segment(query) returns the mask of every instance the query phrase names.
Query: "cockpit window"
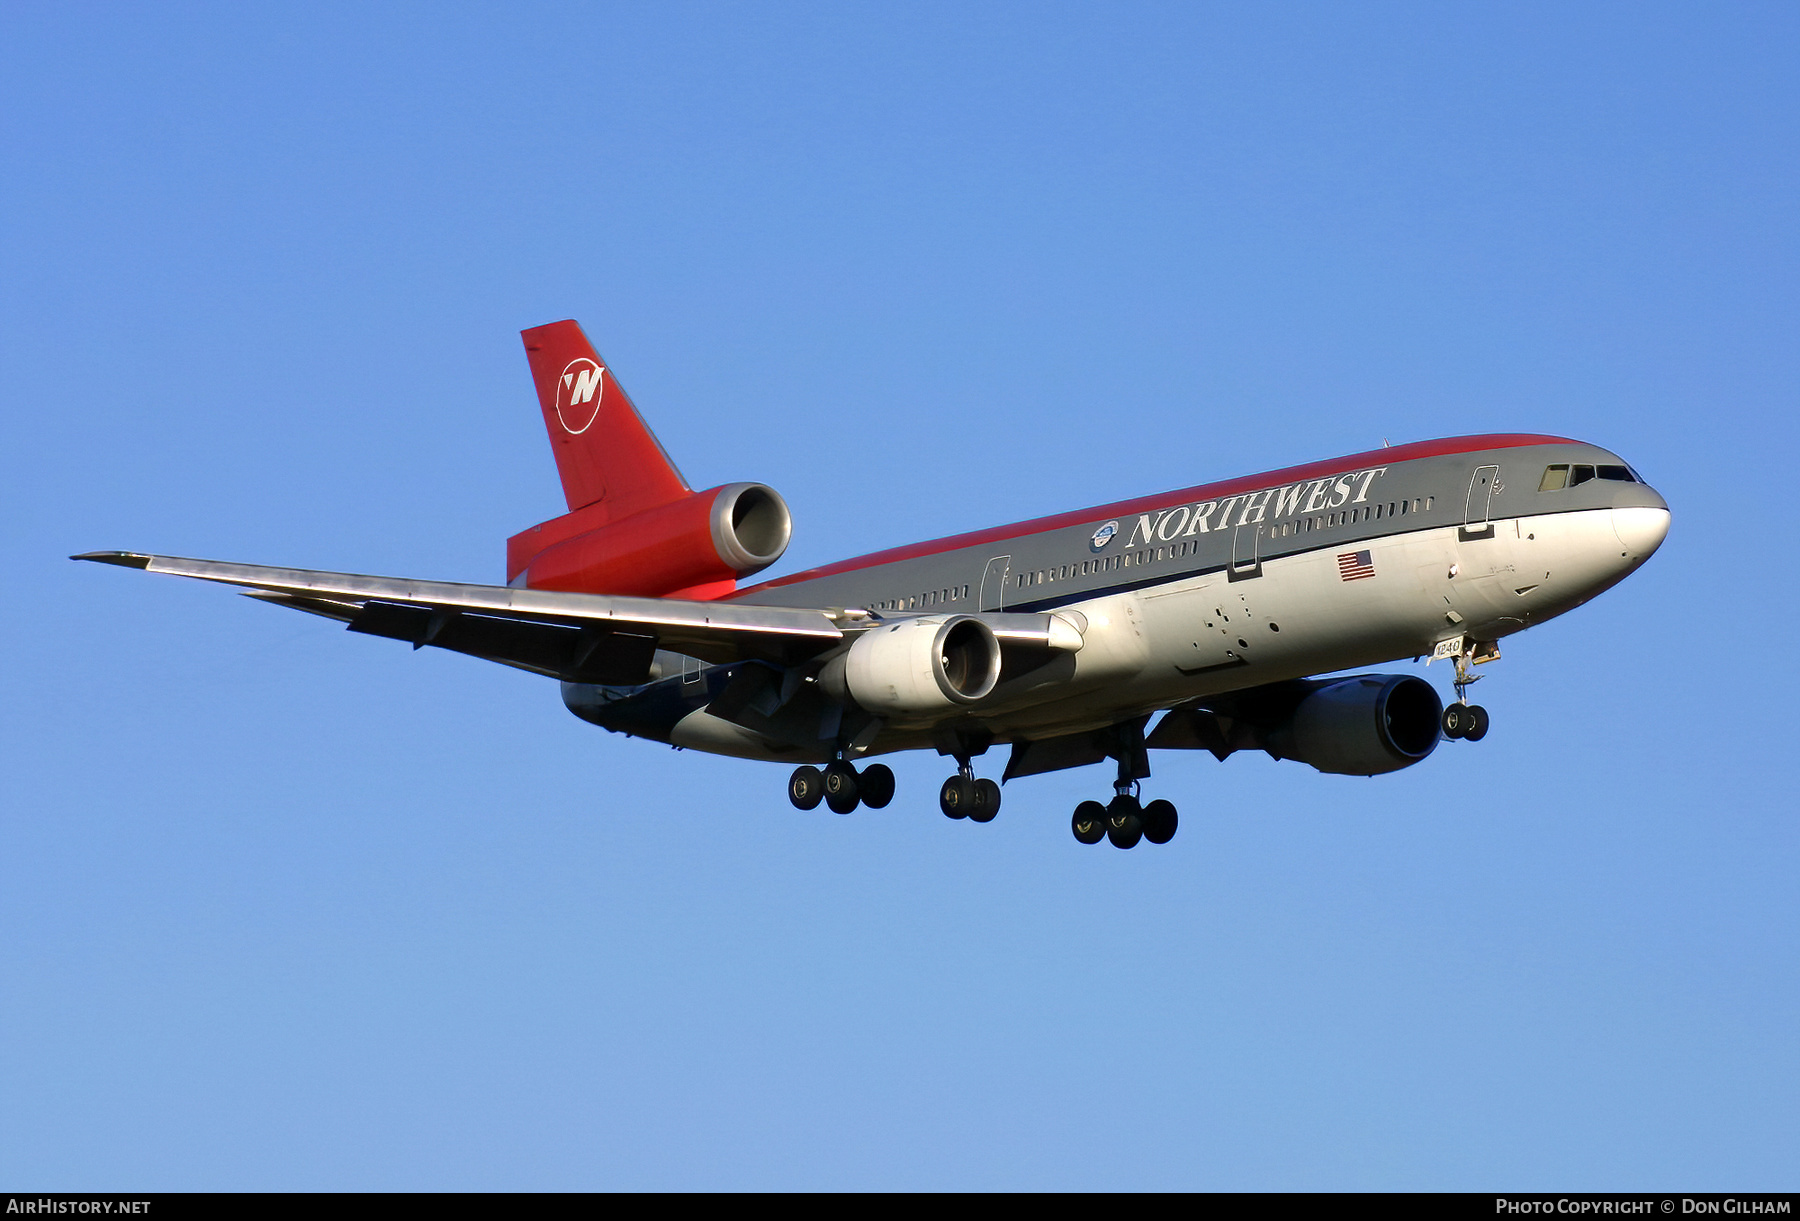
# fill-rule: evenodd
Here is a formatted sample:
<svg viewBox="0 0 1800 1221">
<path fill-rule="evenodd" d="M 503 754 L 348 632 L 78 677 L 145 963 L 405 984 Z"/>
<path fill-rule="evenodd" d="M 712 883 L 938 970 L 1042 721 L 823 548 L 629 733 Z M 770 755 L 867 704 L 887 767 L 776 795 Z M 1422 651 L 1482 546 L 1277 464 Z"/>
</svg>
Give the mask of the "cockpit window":
<svg viewBox="0 0 1800 1221">
<path fill-rule="evenodd" d="M 1633 483 L 1642 482 L 1629 467 L 1622 465 L 1553 464 L 1547 467 L 1540 482 L 1539 492 L 1558 490 L 1579 485 L 1594 479 Z"/>
</svg>

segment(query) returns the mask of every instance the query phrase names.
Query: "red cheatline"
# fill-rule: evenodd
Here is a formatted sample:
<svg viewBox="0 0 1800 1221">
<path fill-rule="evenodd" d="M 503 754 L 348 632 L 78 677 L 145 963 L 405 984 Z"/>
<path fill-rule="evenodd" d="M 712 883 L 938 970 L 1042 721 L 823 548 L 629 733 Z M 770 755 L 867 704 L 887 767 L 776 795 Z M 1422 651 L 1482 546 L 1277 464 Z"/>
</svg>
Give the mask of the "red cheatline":
<svg viewBox="0 0 1800 1221">
<path fill-rule="evenodd" d="M 1337 559 L 1341 580 L 1348 581 L 1372 577 L 1376 574 L 1372 564 L 1372 556 L 1369 550 L 1338 554 Z"/>
</svg>

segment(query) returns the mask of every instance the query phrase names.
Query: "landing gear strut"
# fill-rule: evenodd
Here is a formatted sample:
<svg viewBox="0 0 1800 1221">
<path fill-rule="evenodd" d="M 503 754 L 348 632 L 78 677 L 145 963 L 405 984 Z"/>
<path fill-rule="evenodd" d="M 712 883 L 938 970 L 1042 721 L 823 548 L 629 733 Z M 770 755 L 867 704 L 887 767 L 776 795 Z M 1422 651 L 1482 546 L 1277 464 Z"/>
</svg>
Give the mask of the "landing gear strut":
<svg viewBox="0 0 1800 1221">
<path fill-rule="evenodd" d="M 1469 704 L 1467 700 L 1467 688 L 1484 676 L 1469 673 L 1469 668 L 1472 657 L 1477 663 L 1497 659 L 1499 655 L 1497 647 L 1490 644 L 1481 652 L 1482 646 L 1466 647 L 1454 657 L 1455 673 L 1453 683 L 1456 693 L 1456 701 L 1445 708 L 1442 717 L 1442 728 L 1445 738 L 1479 741 L 1487 734 L 1490 722 L 1489 715 L 1483 706 Z"/>
<path fill-rule="evenodd" d="M 1171 841 L 1180 823 L 1173 803 L 1159 799 L 1144 805 L 1139 801 L 1138 780 L 1149 774 L 1147 756 L 1143 744 L 1141 722 L 1118 727 L 1119 741 L 1114 757 L 1119 761 L 1114 798 L 1104 806 L 1095 801 L 1086 801 L 1077 806 L 1071 821 L 1071 829 L 1078 842 L 1092 846 L 1105 837 L 1117 848 L 1130 849 L 1143 839 L 1159 845 Z"/>
</svg>

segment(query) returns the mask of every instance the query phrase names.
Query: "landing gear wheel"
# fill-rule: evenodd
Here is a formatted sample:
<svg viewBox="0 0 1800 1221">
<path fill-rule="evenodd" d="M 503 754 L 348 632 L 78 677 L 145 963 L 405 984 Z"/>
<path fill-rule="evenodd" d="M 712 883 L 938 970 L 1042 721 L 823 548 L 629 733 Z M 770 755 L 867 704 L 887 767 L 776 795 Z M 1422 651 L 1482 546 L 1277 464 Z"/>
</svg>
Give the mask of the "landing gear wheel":
<svg viewBox="0 0 1800 1221">
<path fill-rule="evenodd" d="M 1001 788 L 994 780 L 983 778 L 973 782 L 974 802 L 969 808 L 968 818 L 972 821 L 980 823 L 992 821 L 997 814 L 1001 804 Z"/>
<path fill-rule="evenodd" d="M 873 809 L 881 809 L 888 805 L 895 793 L 895 778 L 890 768 L 883 764 L 876 763 L 864 768 L 858 775 L 858 786 L 862 804 Z"/>
<path fill-rule="evenodd" d="M 1478 741 L 1485 737 L 1490 723 L 1489 716 L 1484 707 L 1480 706 L 1469 706 L 1467 711 L 1470 721 L 1468 728 L 1464 732 L 1464 739 L 1471 741 Z"/>
<path fill-rule="evenodd" d="M 1084 801 L 1077 806 L 1072 817 L 1072 830 L 1075 838 L 1082 844 L 1093 845 L 1106 837 L 1106 807 L 1095 801 Z"/>
<path fill-rule="evenodd" d="M 808 810 L 816 808 L 824 797 L 824 783 L 822 774 L 818 768 L 808 765 L 804 765 L 795 769 L 789 780 L 788 793 L 791 802 L 797 809 Z"/>
<path fill-rule="evenodd" d="M 1127 849 L 1134 847 L 1142 837 L 1144 828 L 1141 808 L 1137 799 L 1128 795 L 1118 795 L 1106 808 L 1106 836 L 1116 848 Z"/>
<path fill-rule="evenodd" d="M 1151 802 L 1144 808 L 1142 816 L 1144 839 L 1153 844 L 1160 845 L 1168 843 L 1174 836 L 1178 827 L 1178 814 L 1175 806 L 1166 800 L 1159 799 Z"/>
<path fill-rule="evenodd" d="M 1444 708 L 1441 723 L 1444 737 L 1454 740 L 1465 737 L 1473 723 L 1470 706 L 1460 703 L 1452 703 Z"/>
<path fill-rule="evenodd" d="M 946 780 L 940 790 L 940 808 L 945 815 L 953 819 L 967 818 L 975 802 L 974 782 L 958 773 Z"/>
<path fill-rule="evenodd" d="M 823 782 L 825 802 L 832 811 L 841 815 L 851 813 L 860 802 L 857 774 L 851 765 L 840 760 L 830 763 L 823 772 Z"/>
</svg>

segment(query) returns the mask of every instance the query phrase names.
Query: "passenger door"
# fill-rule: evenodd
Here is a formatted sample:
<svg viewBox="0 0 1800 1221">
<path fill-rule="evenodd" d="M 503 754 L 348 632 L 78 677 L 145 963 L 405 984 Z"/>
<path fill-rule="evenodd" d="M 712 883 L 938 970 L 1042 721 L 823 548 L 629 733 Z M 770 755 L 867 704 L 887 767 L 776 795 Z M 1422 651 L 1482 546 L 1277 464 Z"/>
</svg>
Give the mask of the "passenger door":
<svg viewBox="0 0 1800 1221">
<path fill-rule="evenodd" d="M 1495 464 L 1477 468 L 1472 478 L 1465 506 L 1465 517 L 1460 536 L 1465 541 L 1493 537 L 1494 529 L 1490 516 L 1491 499 L 1498 484 L 1499 467 Z"/>
<path fill-rule="evenodd" d="M 978 604 L 978 611 L 999 611 L 1003 609 L 1006 587 L 1010 572 L 1010 555 L 992 557 L 987 563 L 981 580 Z"/>
<path fill-rule="evenodd" d="M 1232 553 L 1228 573 L 1229 580 L 1235 581 L 1259 577 L 1261 573 L 1260 562 L 1260 541 L 1264 528 L 1261 523 L 1238 525 L 1233 532 Z"/>
</svg>

